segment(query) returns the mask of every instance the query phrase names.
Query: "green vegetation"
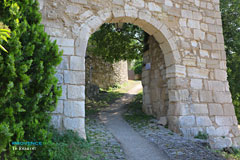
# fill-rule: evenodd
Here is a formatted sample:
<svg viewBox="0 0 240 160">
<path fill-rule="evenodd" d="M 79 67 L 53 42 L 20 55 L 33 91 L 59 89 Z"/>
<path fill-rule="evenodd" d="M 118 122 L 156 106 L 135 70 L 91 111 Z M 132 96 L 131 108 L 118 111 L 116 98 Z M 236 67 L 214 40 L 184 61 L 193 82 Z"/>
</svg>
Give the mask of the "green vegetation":
<svg viewBox="0 0 240 160">
<path fill-rule="evenodd" d="M 141 93 L 140 93 L 134 98 L 136 99 L 129 104 L 127 106 L 128 109 L 126 113 L 123 115 L 125 120 L 132 124 L 137 125 L 138 128 L 142 128 L 141 127 L 146 125 L 143 124 L 147 124 L 149 120 L 150 120 L 154 117 L 153 116 L 149 116 L 145 114 L 142 110 L 142 98 L 143 94 Z"/>
<path fill-rule="evenodd" d="M 71 131 L 66 131 L 62 134 L 59 134 L 57 130 L 53 130 L 53 140 L 52 138 L 53 144 L 52 150 L 53 158 L 55 160 L 94 160 L 96 156 L 99 157 L 103 156 L 103 154 L 99 148 L 95 147 L 94 148 L 95 150 L 92 149 L 93 147 L 88 139 L 87 141 L 86 141 L 80 138 L 79 137 L 77 134 Z"/>
<path fill-rule="evenodd" d="M 141 81 L 132 80 L 128 80 L 128 81 L 120 85 L 115 86 L 117 87 L 110 88 L 106 91 L 110 92 L 113 92 L 126 93 L 135 86 L 142 83 L 141 82 Z"/>
<path fill-rule="evenodd" d="M 197 136 L 194 137 L 194 138 L 206 140 L 208 139 L 208 134 L 206 133 L 202 133 L 204 132 L 199 131 Z"/>
<path fill-rule="evenodd" d="M 38 10 L 38 2 L 34 0 L 2 0 L 0 7 L 0 21 L 8 26 L 11 31 L 11 36 L 8 40 L 0 41 L 8 53 L 2 50 L 0 50 L 0 106 L 0 159 L 10 160 L 23 159 L 32 159 L 36 160 L 41 159 L 51 159 L 53 155 L 51 149 L 51 133 L 48 132 L 50 117 L 49 112 L 54 110 L 57 102 L 57 98 L 61 95 L 61 90 L 57 85 L 57 79 L 55 76 L 55 68 L 61 61 L 61 55 L 56 44 L 51 42 L 48 35 L 44 31 L 44 27 L 40 24 L 41 20 L 41 15 Z M 20 142 L 44 142 L 49 144 L 39 148 L 37 151 L 19 151 L 13 150 L 10 144 L 11 141 Z M 5 33 L 4 35 L 8 37 Z"/>
<path fill-rule="evenodd" d="M 7 39 L 8 38 L 10 38 L 10 33 L 11 33 L 9 28 L 1 22 L 0 23 L 0 49 L 6 52 L 8 52 L 2 45 L 2 44 L 5 40 L 6 44 L 8 42 Z"/>
<path fill-rule="evenodd" d="M 116 24 L 109 24 L 105 23 L 107 24 L 102 25 L 100 29 L 93 34 L 89 40 L 88 51 L 88 52 L 93 53 L 93 55 L 101 57 L 104 60 L 111 63 L 116 62 L 122 60 L 130 60 L 142 58 L 142 53 L 147 49 L 147 45 L 146 43 L 148 39 L 148 34 L 142 30 L 142 29 L 137 26 L 130 24 L 126 23 L 125 22 L 121 28 L 116 27 Z"/>
<path fill-rule="evenodd" d="M 239 72 L 240 68 L 240 49 L 239 51 L 240 45 L 240 1 L 238 0 L 221 0 L 221 10 L 223 23 L 223 27 L 225 44 L 226 55 L 227 53 L 228 80 L 230 85 L 230 89 L 232 94 L 233 102 L 234 105 L 236 110 L 236 114 L 239 121 L 240 121 L 240 86 L 239 84 L 240 76 Z"/>
<path fill-rule="evenodd" d="M 141 74 L 142 72 L 143 63 L 143 59 L 137 59 L 139 60 L 135 60 L 134 65 L 132 69 L 133 69 L 135 74 Z"/>
<path fill-rule="evenodd" d="M 120 98 L 127 92 L 136 85 L 142 83 L 139 81 L 131 81 L 131 80 L 121 85 L 117 85 L 116 87 L 110 88 L 106 90 L 102 89 L 100 89 L 100 93 L 97 95 L 90 98 L 86 98 L 86 116 L 94 116 L 100 111 L 105 108 L 109 106 L 113 103 L 118 99 Z"/>
<path fill-rule="evenodd" d="M 219 154 L 220 154 L 228 160 L 240 160 L 240 153 L 239 149 L 238 149 L 231 147 L 229 148 L 225 148 L 222 150 L 221 151 L 219 150 L 215 151 Z"/>
<path fill-rule="evenodd" d="M 116 92 L 110 91 L 105 91 L 101 90 L 99 94 L 95 96 L 90 98 L 86 98 L 86 116 L 96 116 L 98 112 L 105 108 L 109 106 L 113 103 L 119 98 L 123 96 L 123 93 Z"/>
</svg>

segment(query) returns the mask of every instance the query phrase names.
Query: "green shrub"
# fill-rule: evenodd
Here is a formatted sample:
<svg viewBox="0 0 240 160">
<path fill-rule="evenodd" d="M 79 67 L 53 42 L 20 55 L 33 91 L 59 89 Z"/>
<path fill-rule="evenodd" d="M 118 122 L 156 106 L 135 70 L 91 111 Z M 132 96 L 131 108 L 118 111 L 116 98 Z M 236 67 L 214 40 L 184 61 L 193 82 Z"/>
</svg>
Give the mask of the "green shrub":
<svg viewBox="0 0 240 160">
<path fill-rule="evenodd" d="M 9 26 L 11 33 L 11 37 L 6 43 L 4 40 L 3 45 L 9 53 L 7 53 L 0 49 L 0 123 L 0 159 L 51 159 L 52 154 L 49 149 L 51 146 L 51 134 L 48 133 L 48 129 L 50 116 L 47 112 L 50 112 L 54 110 L 56 105 L 58 96 L 61 94 L 61 90 L 57 85 L 57 80 L 54 75 L 56 74 L 55 68 L 61 61 L 61 55 L 55 42 L 51 42 L 48 35 L 44 31 L 44 27 L 40 25 L 41 15 L 38 10 L 38 2 L 34 0 L 0 0 L 0 21 Z M 39 148 L 35 151 L 16 151 L 12 150 L 11 141 L 21 142 L 26 141 L 34 141 L 49 142 L 49 144 Z"/>
<path fill-rule="evenodd" d="M 135 74 L 141 74 L 142 72 L 143 63 L 142 59 L 139 59 L 135 61 L 134 64 L 133 69 Z"/>
<path fill-rule="evenodd" d="M 201 139 L 205 140 L 208 139 L 208 134 L 206 133 L 202 133 L 204 132 L 199 131 L 197 136 L 196 136 L 193 138 Z"/>
<path fill-rule="evenodd" d="M 7 38 L 10 38 L 10 31 L 8 27 L 1 22 L 0 23 L 0 49 L 6 52 L 8 51 L 1 45 L 3 42 L 3 41 L 7 42 Z"/>
<path fill-rule="evenodd" d="M 53 135 L 54 150 L 52 150 L 54 160 L 85 160 L 90 159 L 92 158 L 88 158 L 91 156 L 89 152 L 90 152 L 91 147 L 90 143 L 80 138 L 75 132 L 71 131 L 67 131 L 62 134 L 60 134 L 55 130 L 53 130 Z"/>
</svg>

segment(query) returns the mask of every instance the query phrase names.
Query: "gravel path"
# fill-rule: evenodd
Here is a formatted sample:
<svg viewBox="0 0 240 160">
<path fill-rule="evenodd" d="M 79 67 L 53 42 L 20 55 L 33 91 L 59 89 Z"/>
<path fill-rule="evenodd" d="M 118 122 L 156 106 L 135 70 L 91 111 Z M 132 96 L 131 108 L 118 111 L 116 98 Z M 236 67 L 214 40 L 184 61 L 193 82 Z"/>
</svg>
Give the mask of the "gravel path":
<svg viewBox="0 0 240 160">
<path fill-rule="evenodd" d="M 185 138 L 157 124 L 157 119 L 153 119 L 148 122 L 143 122 L 143 124 L 139 123 L 129 123 L 134 129 L 144 137 L 153 143 L 154 143 L 164 150 L 170 158 L 170 159 L 175 160 L 224 160 L 224 158 L 218 154 L 203 146 L 201 140 Z"/>
<path fill-rule="evenodd" d="M 126 160 L 125 155 L 121 146 L 117 140 L 116 140 L 112 134 L 106 127 L 99 119 L 98 117 L 91 117 L 87 119 L 86 120 L 86 129 L 89 140 L 90 138 L 90 143 L 94 146 L 93 150 L 99 150 L 100 153 L 95 153 L 96 157 L 94 158 L 97 160 Z"/>
<path fill-rule="evenodd" d="M 137 86 L 136 88 L 132 90 L 108 108 L 100 112 L 99 117 L 90 118 L 90 120 L 87 120 L 86 127 L 89 135 L 93 144 L 101 147 L 102 152 L 106 153 L 105 158 L 96 157 L 96 159 L 117 160 L 117 159 L 124 160 L 122 159 L 133 160 L 133 159 L 140 160 L 155 160 L 159 159 L 164 160 L 164 159 L 179 160 L 224 160 L 224 158 L 203 145 L 201 140 L 191 139 L 185 138 L 167 129 L 162 126 L 157 124 L 157 120 L 153 118 L 153 119 L 147 121 L 137 122 L 127 122 L 123 120 L 122 115 L 124 113 L 130 116 L 132 113 L 126 111 L 126 104 L 130 103 L 135 95 L 139 89 Z"/>
<path fill-rule="evenodd" d="M 108 108 L 101 112 L 100 114 L 100 118 L 105 124 L 107 128 L 121 144 L 126 156 L 126 159 L 131 160 L 167 160 L 169 159 L 165 152 L 159 148 L 156 144 L 152 143 L 146 139 L 141 136 L 130 127 L 122 117 L 122 114 L 124 111 L 123 107 L 132 100 L 135 94 L 139 92 L 140 89 L 141 91 L 141 85 L 137 85 L 126 94 L 119 100 L 117 101 Z"/>
</svg>

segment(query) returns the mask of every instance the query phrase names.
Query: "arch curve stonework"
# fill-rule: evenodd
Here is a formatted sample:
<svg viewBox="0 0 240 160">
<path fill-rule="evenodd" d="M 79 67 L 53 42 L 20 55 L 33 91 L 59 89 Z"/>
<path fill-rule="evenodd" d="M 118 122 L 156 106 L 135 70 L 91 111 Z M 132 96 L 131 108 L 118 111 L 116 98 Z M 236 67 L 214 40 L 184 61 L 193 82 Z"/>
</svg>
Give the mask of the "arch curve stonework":
<svg viewBox="0 0 240 160">
<path fill-rule="evenodd" d="M 169 128 L 174 131 L 179 132 L 186 136 L 195 136 L 200 131 L 208 134 L 210 142 L 213 148 L 219 148 L 231 146 L 239 146 L 240 141 L 239 136 L 238 124 L 232 102 L 227 80 L 226 65 L 226 56 L 224 50 L 224 45 L 221 22 L 221 17 L 218 0 L 194 0 L 180 1 L 176 0 L 68 0 L 39 0 L 46 32 L 54 39 L 56 39 L 60 47 L 64 51 L 62 64 L 58 68 L 58 73 L 56 74 L 63 89 L 63 94 L 60 99 L 58 107 L 53 113 L 52 123 L 60 130 L 69 129 L 77 131 L 81 137 L 85 137 L 84 121 L 85 115 L 85 108 L 84 104 L 85 96 L 85 54 L 89 37 L 93 33 L 104 23 L 109 23 L 128 22 L 139 26 L 156 40 L 162 52 L 164 59 L 168 100 L 167 111 L 165 115 L 161 115 L 159 119 L 164 118 L 167 120 Z"/>
</svg>

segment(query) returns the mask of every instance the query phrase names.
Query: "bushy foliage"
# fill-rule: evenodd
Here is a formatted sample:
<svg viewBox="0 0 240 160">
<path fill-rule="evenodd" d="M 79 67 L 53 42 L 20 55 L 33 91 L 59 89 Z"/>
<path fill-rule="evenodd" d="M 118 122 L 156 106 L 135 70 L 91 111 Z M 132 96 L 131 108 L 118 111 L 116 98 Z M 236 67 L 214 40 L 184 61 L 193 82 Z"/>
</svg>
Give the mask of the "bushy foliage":
<svg viewBox="0 0 240 160">
<path fill-rule="evenodd" d="M 129 60 L 138 59 L 142 57 L 142 54 L 146 48 L 146 43 L 148 36 L 148 34 L 142 30 L 142 29 L 137 26 L 128 23 L 124 23 L 121 28 L 116 28 L 116 24 L 112 24 L 106 23 L 101 26 L 99 30 L 94 33 L 90 38 L 88 48 L 88 52 L 94 53 L 92 54 L 99 57 L 100 57 L 104 60 L 111 63 L 123 60 Z"/>
<path fill-rule="evenodd" d="M 132 69 L 133 69 L 135 74 L 141 74 L 142 72 L 143 62 L 142 58 L 134 61 L 134 65 Z"/>
<path fill-rule="evenodd" d="M 228 76 L 228 80 L 230 84 L 230 88 L 232 95 L 233 100 L 233 104 L 235 105 L 236 112 L 239 122 L 240 120 L 240 84 L 239 86 L 240 76 L 239 72 L 240 70 L 240 1 L 238 0 L 221 0 L 221 11 L 222 15 L 224 36 L 225 42 L 225 48 L 227 56 Z"/>
<path fill-rule="evenodd" d="M 91 145 L 89 142 L 82 139 L 76 133 L 72 131 L 67 131 L 62 134 L 59 134 L 58 131 L 54 130 L 53 131 L 53 138 L 54 148 L 51 153 L 52 153 L 53 157 L 51 157 L 55 160 L 89 160 L 93 159 L 90 150 L 92 146 Z"/>
<path fill-rule="evenodd" d="M 48 133 L 48 129 L 50 117 L 49 112 L 53 111 L 56 105 L 58 96 L 61 94 L 61 90 L 57 85 L 57 80 L 54 75 L 56 74 L 55 68 L 61 61 L 61 55 L 55 42 L 51 42 L 48 35 L 44 31 L 44 27 L 40 25 L 41 15 L 38 10 L 38 2 L 34 0 L 0 0 L 0 21 L 7 25 L 11 30 L 11 38 L 9 38 L 8 43 L 4 41 L 3 45 L 9 53 L 0 50 L 0 123 L 0 155 L 1 159 L 50 159 L 51 155 L 50 150 L 51 145 L 37 148 L 37 151 L 18 151 L 12 150 L 10 143 L 12 141 L 22 142 L 31 141 L 51 142 L 51 134 Z"/>
<path fill-rule="evenodd" d="M 8 51 L 1 45 L 3 42 L 3 41 L 7 42 L 7 38 L 10 38 L 10 31 L 8 27 L 1 22 L 0 23 L 0 49 L 6 52 Z"/>
</svg>

